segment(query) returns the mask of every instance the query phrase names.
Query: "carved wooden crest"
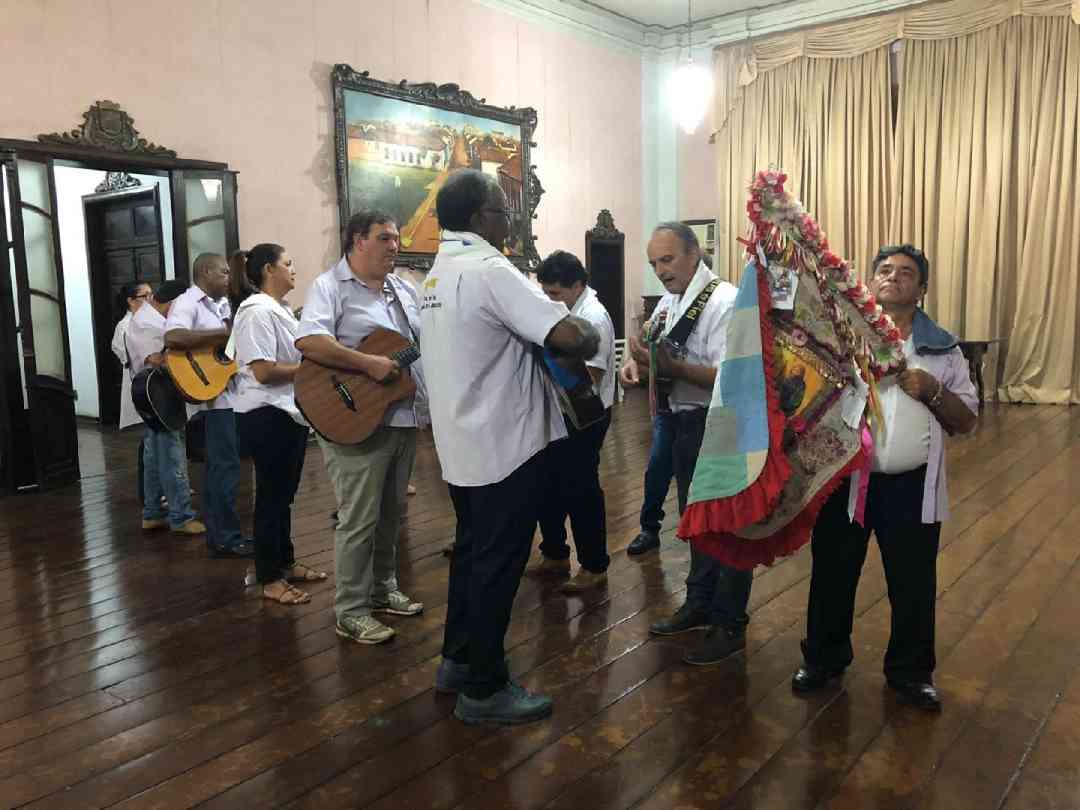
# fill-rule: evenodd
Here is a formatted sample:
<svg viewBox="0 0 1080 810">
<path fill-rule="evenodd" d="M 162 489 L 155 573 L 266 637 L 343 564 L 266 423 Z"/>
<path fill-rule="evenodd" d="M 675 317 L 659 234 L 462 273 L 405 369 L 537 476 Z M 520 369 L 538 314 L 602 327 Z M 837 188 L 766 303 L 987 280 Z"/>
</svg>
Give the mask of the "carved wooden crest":
<svg viewBox="0 0 1080 810">
<path fill-rule="evenodd" d="M 616 227 L 614 223 L 613 216 L 609 209 L 603 209 L 598 213 L 596 225 L 589 231 L 594 239 L 621 239 L 624 235 Z"/>
<path fill-rule="evenodd" d="M 99 193 L 123 190 L 139 187 L 142 185 L 141 181 L 126 172 L 107 172 L 104 180 L 95 187 L 95 192 Z"/>
<path fill-rule="evenodd" d="M 92 147 L 109 151 L 172 158 L 176 158 L 176 152 L 148 141 L 135 129 L 132 117 L 113 101 L 103 100 L 95 102 L 83 115 L 83 124 L 69 132 L 38 135 L 38 142 Z"/>
</svg>

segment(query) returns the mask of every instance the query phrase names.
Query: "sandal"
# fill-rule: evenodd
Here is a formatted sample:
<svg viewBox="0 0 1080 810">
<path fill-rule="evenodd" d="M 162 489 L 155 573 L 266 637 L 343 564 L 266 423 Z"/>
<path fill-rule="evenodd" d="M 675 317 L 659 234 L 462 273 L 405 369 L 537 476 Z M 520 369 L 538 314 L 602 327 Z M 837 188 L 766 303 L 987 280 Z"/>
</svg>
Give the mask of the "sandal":
<svg viewBox="0 0 1080 810">
<path fill-rule="evenodd" d="M 297 605 L 309 602 L 311 598 L 309 594 L 294 587 L 284 580 L 278 580 L 273 582 L 265 584 L 262 589 L 263 598 L 285 605 Z"/>
<path fill-rule="evenodd" d="M 302 563 L 295 563 L 290 567 L 282 569 L 283 579 L 287 582 L 310 582 L 321 581 L 327 579 L 327 573 L 319 571 Z"/>
</svg>

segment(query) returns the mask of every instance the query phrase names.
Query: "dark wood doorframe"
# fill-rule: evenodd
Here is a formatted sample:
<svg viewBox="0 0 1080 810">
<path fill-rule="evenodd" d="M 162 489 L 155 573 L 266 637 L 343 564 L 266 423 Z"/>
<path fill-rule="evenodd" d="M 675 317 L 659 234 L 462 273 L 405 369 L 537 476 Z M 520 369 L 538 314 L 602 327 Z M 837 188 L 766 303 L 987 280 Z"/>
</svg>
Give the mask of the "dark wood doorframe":
<svg viewBox="0 0 1080 810">
<path fill-rule="evenodd" d="M 137 139 L 129 117 L 122 123 L 124 130 L 118 139 L 103 130 L 88 127 L 93 109 L 83 116 L 87 123 L 76 132 L 41 136 L 42 142 L 0 138 L 0 155 L 7 153 L 14 157 L 49 164 L 49 185 L 56 183 L 51 167 L 57 165 L 134 174 L 169 175 L 171 186 L 177 189 L 185 171 L 220 177 L 223 181 L 224 239 L 227 253 L 239 247 L 236 198 L 236 175 L 224 163 L 176 158 L 174 154 Z M 20 313 L 17 325 L 14 310 L 17 299 L 10 283 L 11 275 L 6 246 L 0 269 L 7 268 L 0 283 L 0 335 L 4 342 L 0 356 L 0 438 L 0 487 L 12 491 L 38 485 L 45 487 L 60 485 L 67 480 L 56 465 L 37 463 L 58 450 L 57 437 L 75 433 L 73 401 L 69 420 L 48 434 L 28 429 L 31 414 L 24 404 L 22 374 L 27 363 L 17 350 L 20 330 L 33 324 L 24 324 Z M 172 219 L 176 279 L 191 281 L 187 252 L 187 223 L 174 208 Z M 69 378 L 66 384 L 54 383 L 45 375 L 26 380 L 27 389 L 34 388 L 40 397 L 61 397 L 70 386 L 70 345 L 65 320 L 62 339 L 68 359 Z M 73 442 L 71 467 L 78 477 L 77 442 Z M 16 249 L 16 270 L 26 262 Z M 108 125 L 116 124 L 118 112 L 111 110 Z M 13 230 L 20 212 L 12 211 Z M 14 242 L 21 246 L 21 230 Z M 54 233 L 54 247 L 58 251 L 58 240 Z M 96 107 L 112 104 L 100 101 Z"/>
<path fill-rule="evenodd" d="M 124 313 L 116 308 L 116 285 L 110 274 L 107 252 L 112 251 L 122 252 L 155 246 L 157 250 L 157 273 L 144 277 L 142 265 L 133 261 L 131 281 L 145 281 L 155 288 L 165 277 L 165 250 L 160 198 L 160 186 L 155 185 L 91 194 L 82 196 L 86 236 L 85 246 L 89 280 L 92 327 L 94 339 L 98 386 L 99 421 L 110 424 L 116 422 L 119 416 L 119 393 L 122 379 L 117 373 L 117 364 L 111 349 L 112 338 L 116 324 Z M 128 244 L 110 246 L 105 231 L 104 217 L 107 210 L 117 203 L 132 205 L 151 202 L 154 208 L 155 228 L 154 240 L 131 238 Z"/>
</svg>

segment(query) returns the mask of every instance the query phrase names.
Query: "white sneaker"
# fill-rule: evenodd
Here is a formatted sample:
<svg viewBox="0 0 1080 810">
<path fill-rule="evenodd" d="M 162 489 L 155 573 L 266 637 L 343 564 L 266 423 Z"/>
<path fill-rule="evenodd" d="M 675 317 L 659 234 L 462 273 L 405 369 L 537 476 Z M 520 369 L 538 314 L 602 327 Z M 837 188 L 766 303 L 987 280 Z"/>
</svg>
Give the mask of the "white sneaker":
<svg viewBox="0 0 1080 810">
<path fill-rule="evenodd" d="M 336 621 L 335 632 L 340 636 L 362 644 L 377 644 L 390 640 L 395 634 L 394 629 L 385 625 L 370 615 L 363 616 L 347 616 Z"/>
<path fill-rule="evenodd" d="M 421 613 L 424 607 L 422 603 L 413 601 L 399 590 L 388 593 L 385 599 L 373 601 L 372 611 L 377 612 L 403 616 L 411 616 Z"/>
</svg>

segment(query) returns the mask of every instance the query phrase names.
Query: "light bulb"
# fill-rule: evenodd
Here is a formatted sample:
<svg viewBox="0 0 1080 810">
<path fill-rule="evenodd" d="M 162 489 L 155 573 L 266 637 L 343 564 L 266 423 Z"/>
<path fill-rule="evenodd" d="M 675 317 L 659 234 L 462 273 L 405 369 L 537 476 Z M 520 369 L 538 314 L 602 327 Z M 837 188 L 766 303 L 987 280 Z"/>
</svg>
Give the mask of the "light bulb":
<svg viewBox="0 0 1080 810">
<path fill-rule="evenodd" d="M 693 134 L 703 119 L 711 97 L 712 85 L 712 78 L 707 68 L 688 60 L 677 68 L 672 76 L 669 87 L 669 97 L 675 119 L 686 134 Z"/>
</svg>

